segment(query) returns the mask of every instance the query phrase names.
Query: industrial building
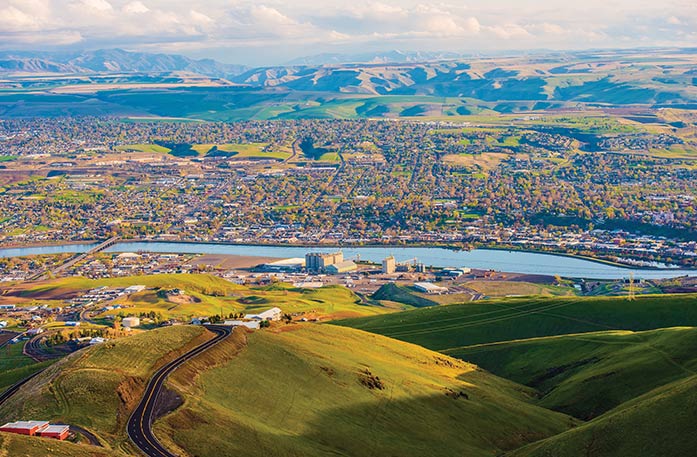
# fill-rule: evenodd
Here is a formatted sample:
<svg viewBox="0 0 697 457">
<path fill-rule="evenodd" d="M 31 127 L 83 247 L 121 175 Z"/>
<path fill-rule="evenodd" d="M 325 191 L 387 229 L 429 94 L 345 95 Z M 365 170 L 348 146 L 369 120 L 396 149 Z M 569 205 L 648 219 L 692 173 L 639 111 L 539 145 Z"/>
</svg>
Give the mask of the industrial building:
<svg viewBox="0 0 697 457">
<path fill-rule="evenodd" d="M 121 325 L 125 328 L 131 328 L 140 326 L 140 318 L 132 316 L 128 317 L 126 317 L 122 319 Z"/>
<path fill-rule="evenodd" d="M 328 266 L 341 263 L 344 261 L 343 252 L 339 251 L 334 253 L 308 253 L 305 257 L 305 267 L 307 271 L 325 273 Z"/>
<path fill-rule="evenodd" d="M 267 272 L 293 272 L 302 270 L 306 263 L 305 259 L 301 258 L 290 258 L 273 262 L 265 263 L 256 268 L 260 269 L 259 270 Z"/>
<path fill-rule="evenodd" d="M 395 256 L 390 256 L 382 260 L 382 273 L 385 274 L 391 274 L 396 272 L 396 261 L 394 257 Z"/>
<path fill-rule="evenodd" d="M 430 294 L 443 294 L 448 292 L 448 289 L 445 287 L 438 286 L 432 283 L 426 282 L 418 282 L 414 284 L 414 288 L 423 293 Z"/>
<path fill-rule="evenodd" d="M 329 265 L 325 269 L 326 273 L 333 275 L 346 273 L 357 270 L 357 266 L 354 261 L 347 260 L 349 261 L 345 261 L 339 262 Z"/>
<path fill-rule="evenodd" d="M 280 320 L 282 316 L 282 311 L 279 307 L 274 307 L 270 309 L 257 314 L 249 314 L 245 315 L 245 319 L 261 321 L 265 320 L 274 321 Z"/>
<path fill-rule="evenodd" d="M 37 436 L 61 440 L 65 440 L 68 436 L 70 431 L 68 425 L 50 425 L 48 421 L 18 421 L 14 422 L 8 423 L 0 427 L 0 431 L 30 436 Z"/>
</svg>

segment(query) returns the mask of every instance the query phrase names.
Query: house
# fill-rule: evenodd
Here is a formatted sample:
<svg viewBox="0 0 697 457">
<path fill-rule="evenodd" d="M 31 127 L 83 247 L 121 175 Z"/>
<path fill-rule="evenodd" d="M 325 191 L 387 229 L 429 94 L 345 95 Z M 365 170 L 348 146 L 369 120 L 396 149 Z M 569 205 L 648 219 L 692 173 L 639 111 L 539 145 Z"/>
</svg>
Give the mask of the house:
<svg viewBox="0 0 697 457">
<path fill-rule="evenodd" d="M 65 324 L 65 326 L 72 327 L 76 327 L 80 326 L 81 323 L 78 321 L 66 321 Z"/>
<path fill-rule="evenodd" d="M 0 310 L 14 310 L 16 306 L 17 305 L 11 304 L 0 304 Z"/>
<path fill-rule="evenodd" d="M 107 340 L 106 339 L 102 337 L 94 337 L 90 339 L 88 344 L 91 346 L 94 345 L 98 344 L 103 343 Z"/>
<path fill-rule="evenodd" d="M 245 315 L 245 319 L 261 321 L 265 320 L 274 321 L 280 320 L 282 316 L 282 311 L 279 307 L 274 307 L 270 309 L 258 314 L 249 314 Z"/>
</svg>

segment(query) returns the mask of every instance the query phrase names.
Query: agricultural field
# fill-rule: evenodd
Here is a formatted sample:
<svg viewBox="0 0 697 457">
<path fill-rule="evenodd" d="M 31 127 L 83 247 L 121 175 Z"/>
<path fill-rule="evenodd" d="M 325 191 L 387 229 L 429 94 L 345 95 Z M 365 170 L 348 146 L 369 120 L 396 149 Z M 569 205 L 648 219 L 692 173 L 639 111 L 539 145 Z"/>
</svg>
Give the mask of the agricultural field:
<svg viewBox="0 0 697 457">
<path fill-rule="evenodd" d="M 155 144 L 131 144 L 118 146 L 115 149 L 119 151 L 128 152 L 158 153 L 165 154 L 171 152 L 171 149 Z"/>
<path fill-rule="evenodd" d="M 367 446 L 377 455 L 423 456 L 448 455 L 484 456 L 516 448 L 527 442 L 566 430 L 578 422 L 570 417 L 531 405 L 533 391 L 479 370 L 474 366 L 412 345 L 350 329 L 327 325 L 295 324 L 248 335 L 246 345 L 236 348 L 236 354 L 226 359 L 211 353 L 210 363 L 218 365 L 193 377 L 186 371 L 176 374 L 169 382 L 172 387 L 185 394 L 185 405 L 156 424 L 157 433 L 168 436 L 174 446 L 197 456 L 244 455 L 295 455 L 316 456 L 337 453 L 363 456 Z M 222 429 L 237 438 L 231 439 L 214 431 Z"/>
</svg>

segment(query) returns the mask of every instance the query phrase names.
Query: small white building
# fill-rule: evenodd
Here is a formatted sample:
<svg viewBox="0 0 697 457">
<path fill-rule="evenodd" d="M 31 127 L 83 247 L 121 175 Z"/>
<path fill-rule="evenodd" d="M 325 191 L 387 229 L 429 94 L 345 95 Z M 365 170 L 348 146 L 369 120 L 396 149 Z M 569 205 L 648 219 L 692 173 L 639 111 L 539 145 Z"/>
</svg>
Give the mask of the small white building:
<svg viewBox="0 0 697 457">
<path fill-rule="evenodd" d="M 140 292 L 146 289 L 146 286 L 142 285 L 133 285 L 124 289 L 123 292 L 126 294 L 130 294 Z"/>
<path fill-rule="evenodd" d="M 123 318 L 121 325 L 125 328 L 131 328 L 140 326 L 140 318 L 132 316 L 131 316 Z"/>
<path fill-rule="evenodd" d="M 430 294 L 443 294 L 448 292 L 448 288 L 439 286 L 429 282 L 418 282 L 414 284 L 414 288 L 423 293 Z"/>
<path fill-rule="evenodd" d="M 252 329 L 259 329 L 260 327 L 260 321 L 250 321 L 230 320 L 226 320 L 223 325 L 235 327 L 240 326 Z"/>
<path fill-rule="evenodd" d="M 245 315 L 245 319 L 261 321 L 265 320 L 274 321 L 280 320 L 282 316 L 282 311 L 279 307 L 275 307 L 257 314 L 249 314 Z"/>
</svg>

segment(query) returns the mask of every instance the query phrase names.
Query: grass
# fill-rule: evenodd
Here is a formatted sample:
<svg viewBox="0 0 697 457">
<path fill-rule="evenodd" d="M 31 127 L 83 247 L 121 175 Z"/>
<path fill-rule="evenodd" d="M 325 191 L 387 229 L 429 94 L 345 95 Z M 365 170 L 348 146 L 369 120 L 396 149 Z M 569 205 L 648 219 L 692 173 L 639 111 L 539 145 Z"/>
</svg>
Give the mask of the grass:
<svg viewBox="0 0 697 457">
<path fill-rule="evenodd" d="M 13 161 L 17 159 L 17 156 L 13 155 L 0 155 L 0 162 L 8 162 Z"/>
<path fill-rule="evenodd" d="M 384 300 L 392 302 L 397 302 L 413 306 L 417 308 L 436 306 L 439 304 L 438 302 L 424 297 L 408 288 L 407 287 L 399 286 L 393 283 L 389 283 L 380 287 L 371 297 L 375 300 Z"/>
<path fill-rule="evenodd" d="M 202 327 L 176 326 L 137 334 L 130 337 L 115 340 L 75 353 L 56 363 L 27 384 L 0 408 L 0 419 L 4 421 L 37 418 L 82 426 L 97 434 L 111 444 L 118 444 L 125 440 L 123 428 L 130 412 L 138 400 L 147 380 L 158 366 L 168 357 L 204 338 Z"/>
<path fill-rule="evenodd" d="M 511 281 L 502 281 L 474 280 L 463 283 L 463 285 L 471 289 L 488 297 L 527 296 L 547 296 L 574 295 L 574 289 L 567 287 L 563 287 L 525 282 Z"/>
<path fill-rule="evenodd" d="M 641 332 L 619 331 L 608 331 L 548 337 L 472 346 L 443 351 L 449 355 L 473 362 L 498 375 L 540 390 L 542 394 L 539 405 L 585 419 L 593 418 L 623 403 L 658 387 L 695 374 L 697 367 L 697 327 L 678 327 Z"/>
<path fill-rule="evenodd" d="M 116 150 L 126 152 L 132 152 L 155 153 L 161 153 L 165 154 L 170 152 L 172 150 L 161 145 L 153 144 L 129 144 L 115 147 Z"/>
<path fill-rule="evenodd" d="M 669 327 L 697 325 L 697 308 L 694 295 L 659 295 L 655 296 L 642 296 L 633 301 L 618 297 L 518 298 L 485 301 L 423 309 L 369 318 L 338 321 L 336 325 L 345 325 L 415 343 L 434 350 L 442 351 L 470 345 L 558 335 L 609 330 L 630 330 L 637 331 Z"/>
<path fill-rule="evenodd" d="M 178 274 L 174 275 L 152 275 L 94 280 L 77 277 L 65 278 L 20 285 L 15 293 L 26 299 L 42 300 L 72 297 L 88 290 L 102 286 L 115 287 L 125 287 L 133 285 L 143 285 L 151 289 L 118 299 L 116 303 L 128 306 L 126 310 L 111 310 L 100 315 L 133 314 L 148 313 L 153 310 L 166 318 L 188 319 L 195 316 L 205 316 L 243 312 L 254 312 L 277 306 L 287 313 L 295 313 L 327 319 L 380 315 L 394 310 L 387 307 L 364 305 L 356 295 L 344 287 L 333 286 L 316 289 L 298 289 L 284 283 L 266 287 L 250 287 L 238 285 L 213 275 L 201 274 Z M 169 289 L 179 288 L 195 300 L 190 303 L 177 302 L 158 294 L 158 289 Z"/>
<path fill-rule="evenodd" d="M 236 356 L 225 359 L 213 358 L 219 366 L 203 372 L 195 379 L 183 372 L 172 379 L 170 384 L 185 395 L 185 405 L 156 426 L 161 436 L 167 435 L 190 455 L 205 456 L 234 455 L 256 456 L 385 455 L 414 456 L 447 455 L 490 456 L 566 429 L 575 422 L 569 417 L 531 405 L 530 390 L 481 371 L 474 366 L 412 345 L 350 329 L 326 325 L 299 324 L 251 333 L 246 346 Z M 367 387 L 376 375 L 384 389 Z"/>
<path fill-rule="evenodd" d="M 33 373 L 51 364 L 49 363 L 37 363 L 29 357 L 25 356 L 22 352 L 25 342 L 14 344 L 8 344 L 0 350 L 0 392 L 11 386 L 17 382 L 27 377 Z"/>
<path fill-rule="evenodd" d="M 569 431 L 527 446 L 507 455 L 511 457 L 537 457 L 552 456 L 559 457 L 574 457 L 580 455 L 591 455 L 595 457 L 631 457 L 682 456 L 693 455 L 695 443 L 692 424 L 697 423 L 697 376 L 693 376 L 658 388 L 624 404 L 608 413 L 596 419 Z"/>
<path fill-rule="evenodd" d="M 496 168 L 501 162 L 510 155 L 503 153 L 483 153 L 481 154 L 450 154 L 443 157 L 443 161 L 450 164 L 472 168 L 477 168 L 484 171 L 490 171 Z"/>
<path fill-rule="evenodd" d="M 263 159 L 271 159 L 284 160 L 290 157 L 291 153 L 283 148 L 266 153 L 263 149 L 269 146 L 267 143 L 249 143 L 247 144 L 222 144 L 218 145 L 212 144 L 201 144 L 192 146 L 192 149 L 203 155 L 209 152 L 213 147 L 217 147 L 218 151 L 234 153 L 234 158 Z"/>
<path fill-rule="evenodd" d="M 0 433 L 0 447 L 3 456 L 22 457 L 37 457 L 41 456 L 62 457 L 110 457 L 123 455 L 115 451 L 88 445 L 75 444 L 67 441 L 60 442 L 54 439 L 24 436 L 6 433 Z"/>
</svg>

